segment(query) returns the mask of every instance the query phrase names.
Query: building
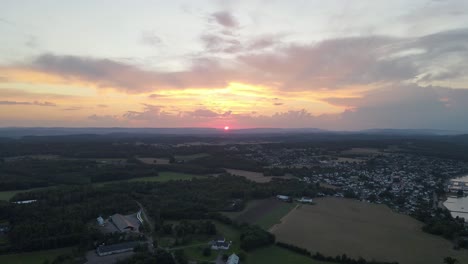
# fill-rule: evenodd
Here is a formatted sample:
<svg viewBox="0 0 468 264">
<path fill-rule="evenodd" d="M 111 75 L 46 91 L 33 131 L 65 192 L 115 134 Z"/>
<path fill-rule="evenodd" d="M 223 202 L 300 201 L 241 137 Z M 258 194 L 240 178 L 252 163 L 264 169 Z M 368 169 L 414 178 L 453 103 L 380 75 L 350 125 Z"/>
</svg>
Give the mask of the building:
<svg viewBox="0 0 468 264">
<path fill-rule="evenodd" d="M 302 197 L 302 198 L 298 200 L 298 202 L 312 204 L 313 202 L 312 198 L 304 197 Z"/>
<path fill-rule="evenodd" d="M 135 217 L 130 216 L 126 216 L 119 214 L 115 214 L 110 217 L 111 221 L 120 232 L 138 231 L 138 228 L 140 224 L 137 218 Z"/>
<path fill-rule="evenodd" d="M 228 242 L 222 237 L 223 238 L 218 238 L 212 241 L 211 242 L 211 249 L 216 250 L 227 250 L 229 249 L 232 242 Z"/>
<path fill-rule="evenodd" d="M 277 195 L 276 198 L 282 201 L 288 202 L 292 200 L 291 199 L 289 196 L 281 195 Z"/>
<path fill-rule="evenodd" d="M 100 215 L 96 220 L 99 226 L 104 226 L 105 221 L 104 220 Z"/>
<path fill-rule="evenodd" d="M 237 255 L 233 253 L 234 254 L 230 255 L 226 263 L 227 264 L 238 264 L 239 262 L 239 257 Z"/>
<path fill-rule="evenodd" d="M 105 245 L 99 246 L 96 250 L 97 254 L 100 256 L 104 256 L 113 254 L 117 254 L 132 251 L 133 251 L 133 249 L 141 243 L 134 241 L 133 242 L 119 243 L 121 244 Z"/>
<path fill-rule="evenodd" d="M 37 202 L 37 200 L 21 200 L 23 201 L 18 201 L 12 203 L 19 204 L 28 204 Z"/>
</svg>

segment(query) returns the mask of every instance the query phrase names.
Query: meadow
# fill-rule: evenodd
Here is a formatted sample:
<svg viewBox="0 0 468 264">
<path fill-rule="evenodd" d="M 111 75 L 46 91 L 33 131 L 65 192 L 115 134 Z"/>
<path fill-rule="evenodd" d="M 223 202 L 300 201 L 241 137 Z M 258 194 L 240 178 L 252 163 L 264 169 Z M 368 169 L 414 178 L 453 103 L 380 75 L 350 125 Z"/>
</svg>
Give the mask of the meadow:
<svg viewBox="0 0 468 264">
<path fill-rule="evenodd" d="M 165 182 L 173 180 L 175 181 L 178 180 L 190 180 L 196 178 L 205 178 L 210 176 L 197 175 L 184 173 L 172 172 L 158 172 L 159 176 L 142 177 L 134 178 L 127 180 L 110 181 L 98 183 L 93 184 L 93 186 L 102 186 L 108 184 L 120 182 Z"/>
<path fill-rule="evenodd" d="M 264 176 L 263 173 L 250 171 L 241 170 L 233 169 L 225 169 L 227 172 L 233 175 L 247 178 L 249 180 L 259 183 L 263 183 L 270 182 L 273 178 L 288 179 L 292 179 L 297 177 L 291 176 Z"/>
<path fill-rule="evenodd" d="M 22 190 L 3 191 L 0 191 L 0 200 L 9 201 L 12 197 L 18 193 L 24 192 L 37 191 L 44 190 L 52 188 L 55 188 L 55 186 L 52 186 L 50 187 L 34 188 Z"/>
</svg>

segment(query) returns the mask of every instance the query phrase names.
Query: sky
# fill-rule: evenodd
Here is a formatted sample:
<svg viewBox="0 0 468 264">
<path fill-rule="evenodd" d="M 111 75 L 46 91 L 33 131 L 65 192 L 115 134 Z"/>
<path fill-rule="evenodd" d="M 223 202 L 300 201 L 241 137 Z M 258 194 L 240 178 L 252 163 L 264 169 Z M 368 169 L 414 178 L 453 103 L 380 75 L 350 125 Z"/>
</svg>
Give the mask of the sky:
<svg viewBox="0 0 468 264">
<path fill-rule="evenodd" d="M 0 0 L 0 127 L 215 127 L 247 128 L 264 127 L 287 128 L 317 128 L 335 130 L 356 130 L 378 128 L 413 129 L 435 129 L 468 131 L 468 0 L 329 0 L 325 1 L 305 0 L 174 0 L 170 1 L 128 0 L 83 0 L 79 1 L 49 0 Z"/>
</svg>

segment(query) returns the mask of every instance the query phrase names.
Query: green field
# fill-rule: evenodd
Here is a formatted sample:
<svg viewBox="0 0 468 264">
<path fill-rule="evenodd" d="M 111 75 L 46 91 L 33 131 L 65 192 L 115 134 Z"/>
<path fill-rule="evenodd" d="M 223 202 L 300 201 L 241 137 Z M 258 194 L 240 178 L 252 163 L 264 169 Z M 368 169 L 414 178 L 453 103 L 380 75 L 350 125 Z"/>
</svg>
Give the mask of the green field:
<svg viewBox="0 0 468 264">
<path fill-rule="evenodd" d="M 176 155 L 174 158 L 177 160 L 183 160 L 188 161 L 197 159 L 210 156 L 208 153 L 196 153 L 198 154 L 186 155 Z"/>
<path fill-rule="evenodd" d="M 311 258 L 291 251 L 277 246 L 270 246 L 254 250 L 247 255 L 246 264 L 264 264 L 277 263 L 300 264 L 324 264 L 328 262 L 315 261 Z"/>
<path fill-rule="evenodd" d="M 259 219 L 255 223 L 264 229 L 268 230 L 273 226 L 280 223 L 281 218 L 288 214 L 296 205 L 295 203 L 284 203 L 284 202 L 269 212 L 264 215 Z"/>
<path fill-rule="evenodd" d="M 15 194 L 23 192 L 37 191 L 49 189 L 55 187 L 44 187 L 40 188 L 34 188 L 22 190 L 4 191 L 0 191 L 0 200 L 9 201 Z"/>
<path fill-rule="evenodd" d="M 260 200 L 255 200 L 249 201 L 243 210 L 238 212 L 223 212 L 223 214 L 227 216 L 233 220 L 241 223 L 245 222 L 253 225 L 257 225 L 261 227 L 266 230 L 268 230 L 273 226 L 280 223 L 281 218 L 288 214 L 292 209 L 296 207 L 297 203 L 288 203 L 279 201 L 276 199 L 264 199 Z"/>
<path fill-rule="evenodd" d="M 102 186 L 106 184 L 122 182 L 165 182 L 173 180 L 190 180 L 196 178 L 204 178 L 209 176 L 182 173 L 174 172 L 159 172 L 159 176 L 149 177 L 143 177 L 135 178 L 127 180 L 109 181 L 106 182 L 94 183 L 93 186 Z"/>
<path fill-rule="evenodd" d="M 0 255 L 0 263 L 11 264 L 40 264 L 47 260 L 51 262 L 59 255 L 66 254 L 72 252 L 72 248 L 64 248 L 49 250 L 30 252 L 18 254 Z"/>
</svg>

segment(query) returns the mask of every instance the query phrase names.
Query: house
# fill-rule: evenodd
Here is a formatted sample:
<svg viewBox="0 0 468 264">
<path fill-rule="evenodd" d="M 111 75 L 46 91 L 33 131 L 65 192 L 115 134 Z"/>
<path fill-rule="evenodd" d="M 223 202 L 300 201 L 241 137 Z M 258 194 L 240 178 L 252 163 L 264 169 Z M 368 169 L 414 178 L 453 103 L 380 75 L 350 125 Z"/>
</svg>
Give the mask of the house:
<svg viewBox="0 0 468 264">
<path fill-rule="evenodd" d="M 105 245 L 99 246 L 96 250 L 96 251 L 99 256 L 105 256 L 113 254 L 117 254 L 132 251 L 136 246 L 140 245 L 140 243 L 135 241 L 131 242 L 127 242 L 118 244 L 109 245 Z"/>
<path fill-rule="evenodd" d="M 239 257 L 235 254 L 233 252 L 233 254 L 229 256 L 227 261 L 226 264 L 238 264 L 239 262 Z"/>
<path fill-rule="evenodd" d="M 223 237 L 219 238 L 218 238 L 212 241 L 211 242 L 211 249 L 216 250 L 227 250 L 229 249 L 232 242 L 227 242 L 225 238 Z"/>
<path fill-rule="evenodd" d="M 111 221 L 120 232 L 138 231 L 139 223 L 137 218 L 136 217 L 126 216 L 119 214 L 115 214 L 110 217 Z"/>
</svg>

